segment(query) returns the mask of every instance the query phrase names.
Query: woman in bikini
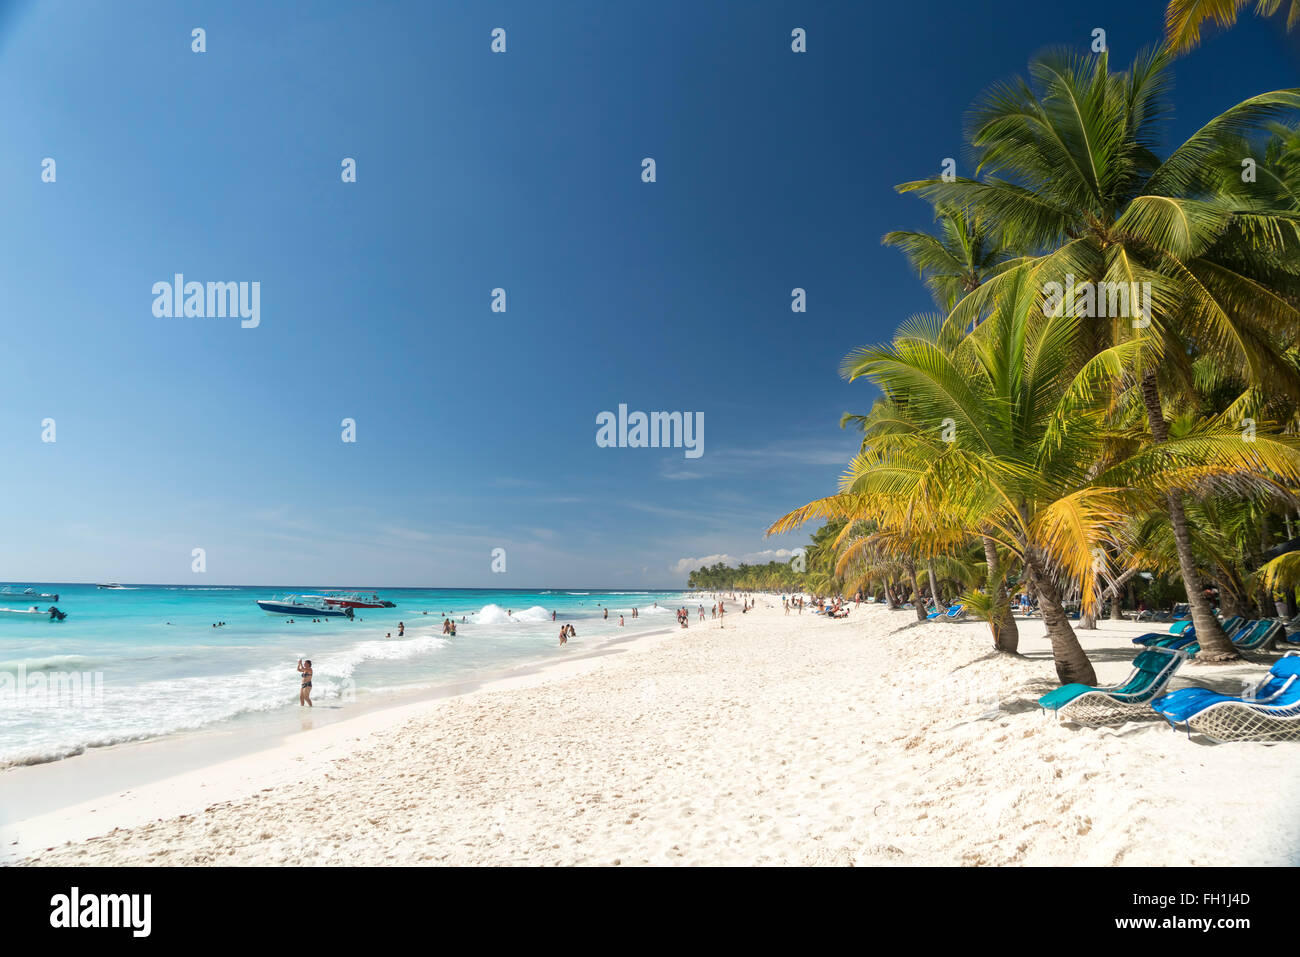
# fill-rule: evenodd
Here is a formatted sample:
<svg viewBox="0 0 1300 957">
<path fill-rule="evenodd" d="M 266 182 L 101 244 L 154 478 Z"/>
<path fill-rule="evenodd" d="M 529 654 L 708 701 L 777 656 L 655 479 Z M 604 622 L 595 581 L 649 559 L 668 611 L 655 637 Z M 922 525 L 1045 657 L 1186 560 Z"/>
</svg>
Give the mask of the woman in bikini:
<svg viewBox="0 0 1300 957">
<path fill-rule="evenodd" d="M 313 673 L 311 659 L 305 660 L 299 659 L 297 667 L 297 671 L 302 674 L 302 679 L 300 689 L 300 707 L 305 703 L 308 707 L 314 707 L 310 698 L 312 685 L 312 677 Z"/>
</svg>

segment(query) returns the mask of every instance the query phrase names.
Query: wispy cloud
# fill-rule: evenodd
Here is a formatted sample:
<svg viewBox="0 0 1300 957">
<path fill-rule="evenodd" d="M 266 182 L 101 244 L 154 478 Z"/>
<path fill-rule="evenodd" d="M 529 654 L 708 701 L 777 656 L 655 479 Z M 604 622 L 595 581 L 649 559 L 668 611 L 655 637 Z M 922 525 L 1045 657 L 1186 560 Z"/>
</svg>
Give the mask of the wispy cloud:
<svg viewBox="0 0 1300 957">
<path fill-rule="evenodd" d="M 819 468 L 823 466 L 845 466 L 858 449 L 858 443 L 852 440 L 830 443 L 823 441 L 789 440 L 749 449 L 740 448 L 716 450 L 689 464 L 673 459 L 661 459 L 659 473 L 662 478 L 673 480 L 689 480 L 747 474 L 757 468 L 789 470 L 796 469 Z"/>
<path fill-rule="evenodd" d="M 538 487 L 539 483 L 534 480 L 515 477 L 504 476 L 491 479 L 489 484 L 498 488 L 531 488 Z"/>
</svg>

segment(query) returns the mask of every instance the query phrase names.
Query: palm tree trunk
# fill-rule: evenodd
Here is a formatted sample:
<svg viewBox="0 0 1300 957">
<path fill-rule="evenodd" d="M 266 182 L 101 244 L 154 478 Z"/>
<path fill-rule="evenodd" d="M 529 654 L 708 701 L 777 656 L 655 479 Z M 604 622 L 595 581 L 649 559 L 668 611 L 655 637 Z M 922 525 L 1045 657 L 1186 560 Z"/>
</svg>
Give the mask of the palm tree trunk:
<svg viewBox="0 0 1300 957">
<path fill-rule="evenodd" d="M 1036 551 L 1031 546 L 1025 549 L 1025 568 L 1038 595 L 1043 619 L 1052 648 L 1058 679 L 1063 685 L 1073 683 L 1095 685 L 1097 680 L 1093 667 L 1082 648 L 1069 622 L 1062 604 L 1059 588 L 1047 574 Z"/>
<path fill-rule="evenodd" d="M 923 622 L 927 620 L 927 613 L 924 601 L 922 599 L 916 569 L 914 563 L 908 563 L 907 568 L 909 573 L 913 594 L 913 599 L 914 607 L 918 620 Z"/>
<path fill-rule="evenodd" d="M 1224 588 L 1221 584 L 1220 588 L 1221 610 L 1225 618 L 1238 617 L 1245 618 L 1250 616 L 1250 602 L 1248 597 L 1230 588 Z"/>
<path fill-rule="evenodd" d="M 1110 616 L 1111 620 L 1123 620 L 1121 597 L 1121 588 L 1137 571 L 1136 567 L 1125 571 L 1115 579 L 1111 585 L 1107 588 L 1104 594 L 1111 597 Z"/>
<path fill-rule="evenodd" d="M 1081 593 L 1080 598 L 1080 630 L 1096 630 L 1096 618 L 1095 614 L 1084 606 Z"/>
<path fill-rule="evenodd" d="M 986 576 L 986 590 L 995 596 L 995 603 L 1004 609 L 1000 619 L 990 624 L 993 634 L 994 646 L 997 651 L 1013 654 L 1018 653 L 1018 627 L 1014 617 L 1006 586 L 1006 577 L 997 574 L 997 552 L 995 543 L 989 536 L 983 536 L 983 542 L 987 569 Z"/>
<path fill-rule="evenodd" d="M 937 585 L 937 581 L 932 560 L 927 560 L 927 569 L 931 593 L 934 599 L 937 611 L 946 609 L 941 600 Z"/>
<path fill-rule="evenodd" d="M 1182 494 L 1178 492 L 1168 494 L 1168 507 L 1181 573 L 1191 610 L 1197 641 L 1201 649 L 1196 657 L 1201 661 L 1223 662 L 1239 660 L 1240 656 L 1235 647 L 1223 631 L 1200 585 L 1200 578 L 1196 570 Z M 1152 435 L 1156 443 L 1164 443 L 1168 437 L 1168 426 L 1164 419 L 1154 370 L 1148 369 L 1142 377 L 1141 391 Z"/>
</svg>

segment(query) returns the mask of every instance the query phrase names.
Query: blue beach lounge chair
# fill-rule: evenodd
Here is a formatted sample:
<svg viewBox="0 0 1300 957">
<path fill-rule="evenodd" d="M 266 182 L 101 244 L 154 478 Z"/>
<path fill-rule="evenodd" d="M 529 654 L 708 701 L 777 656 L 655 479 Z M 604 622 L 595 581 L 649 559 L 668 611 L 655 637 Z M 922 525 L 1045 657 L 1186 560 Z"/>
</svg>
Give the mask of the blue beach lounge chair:
<svg viewBox="0 0 1300 957">
<path fill-rule="evenodd" d="M 1265 650 L 1275 639 L 1284 634 L 1284 630 L 1280 622 L 1269 619 L 1261 619 L 1239 629 L 1232 637 L 1233 644 L 1243 651 Z"/>
<path fill-rule="evenodd" d="M 1161 647 L 1182 650 L 1190 657 L 1194 656 L 1199 650 L 1199 646 L 1193 634 L 1173 635 L 1150 634 L 1133 639 L 1133 643 L 1143 645 L 1147 647 Z"/>
<path fill-rule="evenodd" d="M 1133 661 L 1133 671 L 1125 681 L 1113 686 L 1096 687 L 1080 684 L 1068 684 L 1053 690 L 1039 699 L 1040 707 L 1057 712 L 1058 718 L 1085 725 L 1098 725 L 1121 722 L 1151 715 L 1150 702 L 1164 690 L 1173 675 L 1190 654 L 1185 649 L 1154 645 L 1136 655 Z"/>
<path fill-rule="evenodd" d="M 1176 727 L 1203 734 L 1217 742 L 1238 741 L 1300 741 L 1300 652 L 1291 652 L 1275 662 L 1266 676 L 1241 696 L 1224 695 L 1205 688 L 1183 688 L 1155 699 L 1150 707 Z"/>
<path fill-rule="evenodd" d="M 1183 622 L 1176 622 L 1167 633 L 1161 632 L 1150 632 L 1131 640 L 1135 644 L 1149 645 L 1156 643 L 1156 639 L 1163 639 L 1172 637 L 1179 638 L 1187 638 L 1190 642 L 1195 636 L 1195 627 L 1189 623 L 1184 627 L 1177 627 Z M 1172 647 L 1182 647 L 1182 644 L 1173 644 Z M 1161 644 L 1170 644 L 1167 642 L 1157 642 Z"/>
</svg>

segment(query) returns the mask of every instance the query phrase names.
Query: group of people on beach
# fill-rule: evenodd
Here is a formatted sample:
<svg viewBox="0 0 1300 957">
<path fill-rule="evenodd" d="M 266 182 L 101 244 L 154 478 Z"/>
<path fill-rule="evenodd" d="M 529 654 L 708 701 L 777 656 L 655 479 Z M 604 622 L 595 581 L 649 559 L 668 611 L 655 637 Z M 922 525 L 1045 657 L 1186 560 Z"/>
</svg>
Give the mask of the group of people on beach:
<svg viewBox="0 0 1300 957">
<path fill-rule="evenodd" d="M 840 597 L 836 596 L 829 603 L 820 598 L 814 601 L 814 612 L 832 618 L 842 618 L 847 617 L 850 611 L 846 603 Z"/>
<path fill-rule="evenodd" d="M 722 619 L 725 615 L 725 602 L 720 599 L 710 607 L 710 619 Z M 677 617 L 680 627 L 685 628 L 689 627 L 690 614 L 689 609 L 684 606 L 677 611 Z M 698 621 L 703 622 L 705 618 L 703 604 L 697 606 Z M 748 605 L 742 610 L 747 610 L 753 605 Z"/>
<path fill-rule="evenodd" d="M 1027 617 L 1033 615 L 1037 610 L 1037 599 L 1031 597 L 1026 591 L 1018 594 L 1015 598 L 1017 608 L 1021 614 Z"/>
</svg>

